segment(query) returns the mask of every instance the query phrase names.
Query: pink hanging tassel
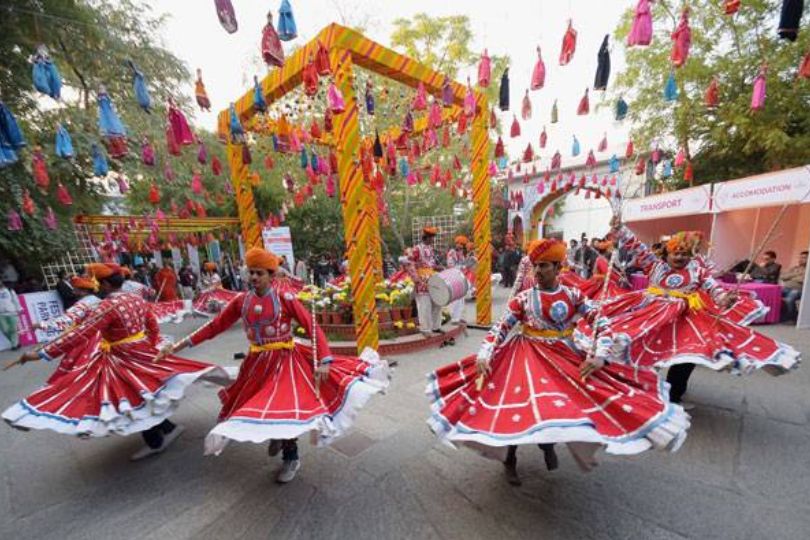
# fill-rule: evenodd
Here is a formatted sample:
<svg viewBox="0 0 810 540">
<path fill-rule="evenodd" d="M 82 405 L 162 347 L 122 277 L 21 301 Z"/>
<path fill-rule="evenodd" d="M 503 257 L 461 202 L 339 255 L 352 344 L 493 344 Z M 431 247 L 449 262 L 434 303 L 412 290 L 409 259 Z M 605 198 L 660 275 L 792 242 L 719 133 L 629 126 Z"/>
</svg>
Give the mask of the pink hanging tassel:
<svg viewBox="0 0 810 540">
<path fill-rule="evenodd" d="M 532 114 L 532 109 L 531 102 L 529 96 L 529 90 L 527 89 L 523 98 L 522 103 L 521 114 L 523 120 L 527 120 L 531 118 Z"/>
<path fill-rule="evenodd" d="M 175 104 L 173 100 L 169 98 L 167 106 L 168 110 L 168 122 L 173 133 L 175 142 L 179 145 L 189 145 L 193 144 L 195 139 L 185 116 L 179 108 Z"/>
<path fill-rule="evenodd" d="M 124 177 L 120 176 L 116 178 L 119 189 L 120 194 L 125 194 L 129 191 L 129 187 Z"/>
<path fill-rule="evenodd" d="M 644 46 L 649 45 L 652 38 L 652 19 L 649 0 L 639 0 L 635 12 L 634 19 L 631 30 L 627 38 L 627 46 L 633 46 L 637 45 Z"/>
<path fill-rule="evenodd" d="M 423 83 L 419 82 L 417 89 L 416 95 L 414 99 L 412 108 L 415 110 L 425 110 L 427 107 L 427 96 L 425 88 Z"/>
<path fill-rule="evenodd" d="M 345 102 L 342 94 L 333 81 L 329 86 L 327 94 L 327 98 L 329 110 L 334 114 L 340 114 L 345 111 Z"/>
<path fill-rule="evenodd" d="M 203 191 L 203 186 L 200 173 L 196 171 L 193 175 L 191 182 L 191 188 L 192 192 L 196 195 L 201 195 Z"/>
<path fill-rule="evenodd" d="M 546 131 L 545 126 L 544 126 L 539 139 L 539 145 L 541 149 L 545 149 L 547 142 L 547 135 Z"/>
<path fill-rule="evenodd" d="M 50 206 L 48 206 L 45 216 L 43 218 L 43 222 L 46 228 L 50 230 L 57 230 L 58 226 L 56 215 Z"/>
<path fill-rule="evenodd" d="M 685 153 L 683 149 L 679 149 L 674 160 L 674 166 L 676 167 L 680 167 L 684 165 L 685 161 Z"/>
<path fill-rule="evenodd" d="M 7 215 L 7 229 L 14 232 L 22 230 L 23 226 L 22 220 L 20 215 L 13 209 L 9 209 Z"/>
<path fill-rule="evenodd" d="M 596 165 L 596 159 L 593 150 L 590 150 L 586 159 L 586 164 L 585 162 L 586 167 L 591 168 L 595 167 Z"/>
<path fill-rule="evenodd" d="M 141 155 L 143 164 L 149 166 L 154 166 L 156 161 L 155 157 L 155 153 L 154 149 L 147 138 L 144 138 L 142 143 L 141 150 Z"/>
<path fill-rule="evenodd" d="M 464 103 L 464 112 L 466 116 L 470 117 L 474 116 L 475 112 L 475 99 L 474 95 L 473 90 L 470 83 L 470 79 L 468 77 L 467 84 L 467 92 L 465 96 Z"/>
<path fill-rule="evenodd" d="M 607 150 L 607 143 L 608 145 L 606 134 L 604 134 L 603 137 L 598 146 L 598 150 L 599 152 L 603 152 Z"/>
<path fill-rule="evenodd" d="M 418 182 L 417 177 L 414 171 L 412 169 L 408 174 L 406 180 L 408 186 L 413 186 L 417 184 Z"/>
<path fill-rule="evenodd" d="M 488 174 L 491 178 L 497 175 L 497 167 L 494 161 L 490 161 L 489 163 L 488 170 Z"/>
<path fill-rule="evenodd" d="M 481 57 L 478 68 L 478 85 L 483 88 L 487 88 L 489 86 L 491 79 L 491 61 L 486 48 Z"/>
<path fill-rule="evenodd" d="M 545 65 L 542 59 L 541 48 L 537 45 L 537 61 L 533 69 L 530 88 L 533 90 L 538 90 L 544 87 L 545 82 L 546 70 Z"/>
<path fill-rule="evenodd" d="M 335 195 L 335 184 L 334 175 L 329 174 L 326 181 L 325 188 L 326 193 L 328 197 L 333 198 Z"/>
<path fill-rule="evenodd" d="M 763 109 L 765 104 L 766 92 L 766 80 L 767 66 L 763 65 L 754 81 L 752 98 L 751 103 L 751 109 L 755 111 Z"/>
<path fill-rule="evenodd" d="M 208 160 L 208 155 L 207 150 L 203 142 L 199 143 L 197 159 L 200 164 L 205 165 Z"/>
<path fill-rule="evenodd" d="M 441 126 L 442 120 L 442 109 L 438 102 L 434 101 L 431 106 L 429 116 L 429 125 L 433 128 L 437 128 Z M 465 108 L 466 106 L 466 98 L 465 100 Z"/>
</svg>

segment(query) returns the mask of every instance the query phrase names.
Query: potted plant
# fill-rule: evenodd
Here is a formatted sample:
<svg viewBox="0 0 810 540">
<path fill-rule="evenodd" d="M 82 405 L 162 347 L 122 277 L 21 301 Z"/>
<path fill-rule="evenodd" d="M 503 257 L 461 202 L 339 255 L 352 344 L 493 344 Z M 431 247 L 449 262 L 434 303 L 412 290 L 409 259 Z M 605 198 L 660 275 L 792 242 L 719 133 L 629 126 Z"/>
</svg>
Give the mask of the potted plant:
<svg viewBox="0 0 810 540">
<path fill-rule="evenodd" d="M 377 293 L 375 297 L 377 301 L 376 304 L 380 323 L 386 323 L 391 321 L 391 315 L 390 311 L 391 307 L 391 299 L 389 295 L 384 292 L 379 292 L 381 293 Z"/>
</svg>

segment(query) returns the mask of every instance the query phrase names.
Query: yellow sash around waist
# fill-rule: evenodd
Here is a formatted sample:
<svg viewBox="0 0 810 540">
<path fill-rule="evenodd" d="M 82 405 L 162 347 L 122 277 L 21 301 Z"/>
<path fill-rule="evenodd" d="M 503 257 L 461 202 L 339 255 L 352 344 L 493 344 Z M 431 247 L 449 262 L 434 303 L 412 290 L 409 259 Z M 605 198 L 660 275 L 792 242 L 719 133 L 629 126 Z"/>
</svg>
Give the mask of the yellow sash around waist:
<svg viewBox="0 0 810 540">
<path fill-rule="evenodd" d="M 523 334 L 529 337 L 552 339 L 559 339 L 568 337 L 573 334 L 573 328 L 569 328 L 561 331 L 550 329 L 536 329 L 523 326 Z"/>
<path fill-rule="evenodd" d="M 697 311 L 701 310 L 705 307 L 700 295 L 696 292 L 692 293 L 685 293 L 675 290 L 668 290 L 655 286 L 648 286 L 647 292 L 656 296 L 667 296 L 686 300 L 690 309 Z"/>
<path fill-rule="evenodd" d="M 252 343 L 250 346 L 249 351 L 252 353 L 259 353 L 268 351 L 279 350 L 290 350 L 294 349 L 295 345 L 294 341 L 292 339 L 288 341 L 284 341 L 272 342 L 261 345 Z"/>
<path fill-rule="evenodd" d="M 136 342 L 145 339 L 146 335 L 144 331 L 142 331 L 137 333 L 115 341 L 111 342 L 107 341 L 106 339 L 102 339 L 100 345 L 100 349 L 105 352 L 109 352 L 112 347 L 125 344 Z"/>
</svg>

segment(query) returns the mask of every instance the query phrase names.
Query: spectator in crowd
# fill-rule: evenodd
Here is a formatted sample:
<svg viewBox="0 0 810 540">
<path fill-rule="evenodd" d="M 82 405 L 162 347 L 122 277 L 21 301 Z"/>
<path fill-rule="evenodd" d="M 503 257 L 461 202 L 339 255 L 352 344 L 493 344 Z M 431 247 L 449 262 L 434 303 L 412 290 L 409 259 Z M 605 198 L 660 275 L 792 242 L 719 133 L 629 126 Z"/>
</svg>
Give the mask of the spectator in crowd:
<svg viewBox="0 0 810 540">
<path fill-rule="evenodd" d="M 197 288 L 198 278 L 189 264 L 185 264 L 181 269 L 178 275 L 182 293 L 182 297 L 189 300 L 194 298 L 194 294 Z"/>
<path fill-rule="evenodd" d="M 778 283 L 781 270 L 781 265 L 776 262 L 777 254 L 773 251 L 768 250 L 763 253 L 761 264 L 754 265 L 750 275 L 753 280 L 758 282 L 765 283 L 776 284 Z"/>
<path fill-rule="evenodd" d="M 567 263 L 570 268 L 577 272 L 579 270 L 576 264 L 575 257 L 579 244 L 577 240 L 573 238 L 569 240 L 569 248 L 566 255 L 567 257 Z"/>
<path fill-rule="evenodd" d="M 69 309 L 78 299 L 74 289 L 69 280 L 66 271 L 63 269 L 58 271 L 57 278 L 56 288 L 57 293 L 61 300 L 65 310 Z"/>
<path fill-rule="evenodd" d="M 4 259 L 0 261 L 0 280 L 6 283 L 9 288 L 14 288 L 19 281 L 19 274 L 15 266 L 9 261 Z"/>
<path fill-rule="evenodd" d="M 510 288 L 513 286 L 518 266 L 522 256 L 515 243 L 511 235 L 507 235 L 506 240 L 506 244 L 502 256 L 503 263 L 502 264 L 503 285 Z"/>
<path fill-rule="evenodd" d="M 10 343 L 12 350 L 16 350 L 20 347 L 18 334 L 19 316 L 22 310 L 18 297 L 15 291 L 9 287 L 9 283 L 0 280 L 0 332 L 7 338 Z"/>
<path fill-rule="evenodd" d="M 799 264 L 787 270 L 782 276 L 782 296 L 783 300 L 782 319 L 786 321 L 796 320 L 798 314 L 797 309 L 797 301 L 801 298 L 807 267 L 808 251 L 802 251 L 799 256 Z"/>
<path fill-rule="evenodd" d="M 332 271 L 330 263 L 325 254 L 322 253 L 319 258 L 314 267 L 314 280 L 316 285 L 322 288 L 332 277 Z"/>
<path fill-rule="evenodd" d="M 305 283 L 309 283 L 309 270 L 305 261 L 305 257 L 301 257 L 296 261 L 295 268 L 295 276 L 301 280 Z"/>
<path fill-rule="evenodd" d="M 178 299 L 177 288 L 177 276 L 171 262 L 166 262 L 163 267 L 155 274 L 154 283 L 159 295 L 158 300 L 161 301 L 174 301 Z"/>
<path fill-rule="evenodd" d="M 598 254 L 588 243 L 588 239 L 583 233 L 579 247 L 574 256 L 574 260 L 580 273 L 583 278 L 591 278 L 591 271 L 597 258 Z"/>
<path fill-rule="evenodd" d="M 143 264 L 141 264 L 136 267 L 136 271 L 133 277 L 134 281 L 136 281 L 147 287 L 152 287 L 150 276 L 146 266 Z"/>
</svg>

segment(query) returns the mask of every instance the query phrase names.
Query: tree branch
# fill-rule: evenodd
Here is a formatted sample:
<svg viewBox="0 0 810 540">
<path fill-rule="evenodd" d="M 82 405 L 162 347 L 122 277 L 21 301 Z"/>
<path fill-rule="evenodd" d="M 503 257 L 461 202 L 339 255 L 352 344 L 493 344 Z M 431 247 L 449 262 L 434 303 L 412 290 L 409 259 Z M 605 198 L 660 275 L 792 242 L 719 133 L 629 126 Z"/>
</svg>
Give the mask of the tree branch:
<svg viewBox="0 0 810 540">
<path fill-rule="evenodd" d="M 65 59 L 65 60 L 73 72 L 79 80 L 79 81 L 82 86 L 82 99 L 85 109 L 89 109 L 89 90 L 90 90 L 85 77 L 82 73 L 76 66 L 60 34 L 57 37 L 57 41 Z"/>
</svg>

